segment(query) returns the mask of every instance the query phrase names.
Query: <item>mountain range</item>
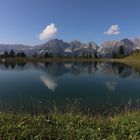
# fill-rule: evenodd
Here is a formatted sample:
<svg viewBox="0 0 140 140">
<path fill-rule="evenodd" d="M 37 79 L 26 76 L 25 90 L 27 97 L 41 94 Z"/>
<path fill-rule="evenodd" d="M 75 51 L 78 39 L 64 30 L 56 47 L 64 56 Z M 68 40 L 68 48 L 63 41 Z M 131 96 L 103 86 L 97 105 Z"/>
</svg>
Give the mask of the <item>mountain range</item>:
<svg viewBox="0 0 140 140">
<path fill-rule="evenodd" d="M 113 52 L 114 53 L 118 54 L 120 46 L 123 46 L 124 52 L 127 56 L 128 55 L 136 51 L 136 50 L 140 50 L 140 38 L 136 38 L 132 40 L 128 39 L 123 39 L 119 41 L 107 41 L 102 44 L 99 46 L 94 42 L 85 43 L 75 40 L 71 42 L 65 42 L 62 40 L 54 39 L 47 42 L 43 44 L 34 46 L 23 45 L 17 44 L 13 45 L 7 44 L 0 44 L 0 54 L 3 54 L 7 49 L 8 53 L 11 49 L 12 50 L 16 53 L 20 52 L 18 51 L 22 51 L 29 57 L 36 53 L 37 56 L 45 56 L 43 55 L 47 52 L 50 53 L 54 56 L 60 55 L 63 56 L 70 56 L 77 57 L 85 55 L 89 55 L 93 57 L 95 57 L 95 53 L 99 58 L 104 57 L 112 57 Z"/>
</svg>

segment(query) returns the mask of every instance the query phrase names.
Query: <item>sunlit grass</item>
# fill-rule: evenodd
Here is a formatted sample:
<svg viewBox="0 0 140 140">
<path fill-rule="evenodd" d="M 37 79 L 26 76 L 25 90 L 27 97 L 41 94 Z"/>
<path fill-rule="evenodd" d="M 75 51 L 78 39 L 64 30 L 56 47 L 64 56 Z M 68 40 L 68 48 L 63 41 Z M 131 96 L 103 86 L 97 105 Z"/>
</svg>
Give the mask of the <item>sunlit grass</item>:
<svg viewBox="0 0 140 140">
<path fill-rule="evenodd" d="M 62 113 L 55 111 L 57 112 L 52 112 L 45 115 L 37 115 L 21 114 L 5 113 L 1 113 L 0 116 L 0 133 L 1 139 L 7 139 L 11 140 L 18 139 L 27 139 L 40 140 L 38 139 L 45 140 L 53 140 L 51 139 L 58 140 L 56 139 L 65 140 L 91 140 L 95 139 L 100 140 L 136 140 L 140 139 L 140 112 L 137 111 L 124 113 L 120 113 L 116 115 L 110 116 L 104 117 L 106 116 L 96 115 L 85 115 L 77 113 Z"/>
</svg>

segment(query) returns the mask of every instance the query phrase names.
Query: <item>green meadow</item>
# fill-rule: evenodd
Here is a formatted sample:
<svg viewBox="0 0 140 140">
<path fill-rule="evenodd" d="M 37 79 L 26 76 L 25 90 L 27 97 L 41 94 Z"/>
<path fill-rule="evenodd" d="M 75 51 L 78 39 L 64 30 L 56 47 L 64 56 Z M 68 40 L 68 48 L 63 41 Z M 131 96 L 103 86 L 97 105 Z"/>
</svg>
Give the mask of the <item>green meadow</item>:
<svg viewBox="0 0 140 140">
<path fill-rule="evenodd" d="M 125 112 L 114 115 L 105 116 L 99 115 L 85 115 L 78 113 L 63 113 L 53 112 L 46 114 L 34 115 L 24 114 L 2 113 L 0 115 L 0 139 L 3 140 L 17 140 L 15 139 L 22 140 L 65 140 L 119 140 L 139 140 L 140 138 L 140 112 L 138 111 L 134 111 L 132 112 Z"/>
</svg>

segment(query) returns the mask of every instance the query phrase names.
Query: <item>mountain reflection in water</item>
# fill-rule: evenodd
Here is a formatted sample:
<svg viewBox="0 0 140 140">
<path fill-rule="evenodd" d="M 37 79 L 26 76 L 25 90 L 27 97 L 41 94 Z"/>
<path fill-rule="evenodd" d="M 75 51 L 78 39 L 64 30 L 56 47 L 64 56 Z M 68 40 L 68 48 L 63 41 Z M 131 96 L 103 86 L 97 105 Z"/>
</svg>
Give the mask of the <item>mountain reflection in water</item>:
<svg viewBox="0 0 140 140">
<path fill-rule="evenodd" d="M 63 104 L 67 103 L 66 99 L 72 100 L 81 99 L 81 108 L 96 108 L 97 110 L 102 108 L 106 109 L 108 105 L 118 106 L 127 104 L 129 100 L 140 100 L 140 85 L 139 87 L 140 79 L 140 72 L 134 68 L 123 64 L 118 63 L 96 62 L 69 62 L 65 63 L 61 62 L 54 63 L 50 62 L 40 63 L 42 62 L 34 63 L 21 63 L 17 62 L 7 63 L 0 63 L 0 110 L 25 110 L 30 112 L 32 109 L 41 111 L 45 110 L 46 106 L 51 106 L 55 102 L 59 106 L 66 106 Z"/>
</svg>

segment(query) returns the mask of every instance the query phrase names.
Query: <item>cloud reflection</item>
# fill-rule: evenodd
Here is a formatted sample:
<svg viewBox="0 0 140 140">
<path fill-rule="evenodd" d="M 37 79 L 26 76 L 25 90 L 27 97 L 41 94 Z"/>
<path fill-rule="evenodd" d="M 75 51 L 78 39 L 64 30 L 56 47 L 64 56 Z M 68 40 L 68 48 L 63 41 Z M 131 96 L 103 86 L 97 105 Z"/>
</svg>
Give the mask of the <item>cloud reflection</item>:
<svg viewBox="0 0 140 140">
<path fill-rule="evenodd" d="M 42 75 L 41 77 L 40 75 L 40 79 L 44 84 L 45 85 L 46 85 L 48 89 L 54 92 L 57 86 L 57 84 L 55 80 L 50 76 L 48 75 Z"/>
<path fill-rule="evenodd" d="M 107 81 L 104 83 L 105 85 L 108 89 L 109 90 L 115 92 L 116 88 L 117 88 L 117 84 L 119 84 L 115 81 Z"/>
</svg>

